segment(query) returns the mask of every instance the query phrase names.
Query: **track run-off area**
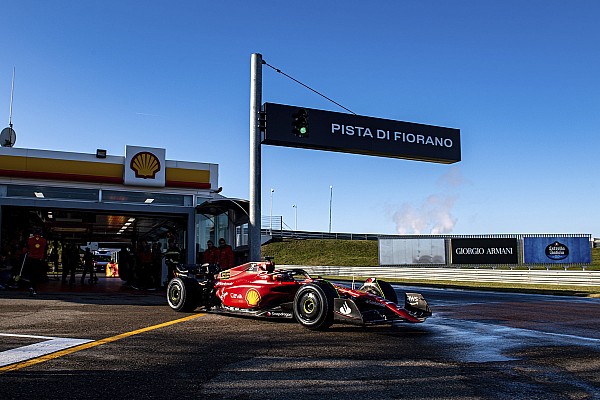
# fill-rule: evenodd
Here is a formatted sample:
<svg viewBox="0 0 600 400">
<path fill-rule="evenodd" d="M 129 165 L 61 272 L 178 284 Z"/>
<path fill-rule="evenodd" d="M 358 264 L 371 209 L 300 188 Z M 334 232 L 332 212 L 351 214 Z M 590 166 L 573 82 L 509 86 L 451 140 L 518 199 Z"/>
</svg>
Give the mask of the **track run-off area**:
<svg viewBox="0 0 600 400">
<path fill-rule="evenodd" d="M 365 327 L 338 324 L 323 332 L 310 331 L 293 322 L 279 322 L 216 315 L 198 310 L 192 313 L 175 313 L 166 304 L 164 292 L 78 292 L 46 291 L 32 298 L 22 291 L 0 291 L 0 383 L 2 398 L 110 398 L 309 399 L 363 397 L 374 399 L 410 398 L 421 399 L 600 399 L 600 299 L 400 286 L 393 285 L 399 294 L 406 290 L 423 293 L 435 314 L 424 323 Z"/>
</svg>

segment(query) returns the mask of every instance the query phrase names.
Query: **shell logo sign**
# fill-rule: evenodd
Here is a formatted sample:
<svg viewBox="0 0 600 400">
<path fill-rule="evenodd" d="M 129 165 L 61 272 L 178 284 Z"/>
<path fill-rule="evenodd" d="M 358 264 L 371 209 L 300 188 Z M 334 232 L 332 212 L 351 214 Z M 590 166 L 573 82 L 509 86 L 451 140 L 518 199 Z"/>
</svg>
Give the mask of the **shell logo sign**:
<svg viewBox="0 0 600 400">
<path fill-rule="evenodd" d="M 135 173 L 136 178 L 151 179 L 155 179 L 156 175 L 161 169 L 161 164 L 158 158 L 153 154 L 149 152 L 140 152 L 133 157 L 130 164 L 130 167 Z"/>
<path fill-rule="evenodd" d="M 141 147 L 135 146 L 127 146 L 124 173 L 124 184 L 129 185 L 165 187 L 165 149 Z"/>
<path fill-rule="evenodd" d="M 246 294 L 245 298 L 249 306 L 257 306 L 261 300 L 261 297 L 259 292 L 255 289 L 250 289 Z"/>
</svg>

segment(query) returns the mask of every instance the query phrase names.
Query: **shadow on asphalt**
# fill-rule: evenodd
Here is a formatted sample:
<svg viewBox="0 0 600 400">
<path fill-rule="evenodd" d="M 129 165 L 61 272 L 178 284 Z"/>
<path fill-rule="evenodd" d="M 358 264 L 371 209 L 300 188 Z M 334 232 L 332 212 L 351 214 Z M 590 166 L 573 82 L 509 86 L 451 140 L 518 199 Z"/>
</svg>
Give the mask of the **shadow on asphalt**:
<svg viewBox="0 0 600 400">
<path fill-rule="evenodd" d="M 155 293 L 151 294 L 145 293 L 135 294 L 121 293 L 123 294 L 109 293 L 64 293 L 40 292 L 34 296 L 30 296 L 28 291 L 14 290 L 2 290 L 0 293 L 0 299 L 23 300 L 34 302 L 39 301 L 61 301 L 82 304 L 111 305 L 132 305 L 155 306 L 167 306 L 166 298 L 164 293 Z"/>
<path fill-rule="evenodd" d="M 162 288 L 155 290 L 138 290 L 126 285 L 121 279 L 100 278 L 98 283 L 82 285 L 78 282 L 74 285 L 64 284 L 60 280 L 52 279 L 37 285 L 37 294 L 32 297 L 29 293 L 28 286 L 25 282 L 17 288 L 8 288 L 0 290 L 0 299 L 6 299 L 36 301 L 48 301 L 54 300 L 84 304 L 113 305 L 133 305 L 156 306 L 166 306 L 166 289 Z"/>
</svg>

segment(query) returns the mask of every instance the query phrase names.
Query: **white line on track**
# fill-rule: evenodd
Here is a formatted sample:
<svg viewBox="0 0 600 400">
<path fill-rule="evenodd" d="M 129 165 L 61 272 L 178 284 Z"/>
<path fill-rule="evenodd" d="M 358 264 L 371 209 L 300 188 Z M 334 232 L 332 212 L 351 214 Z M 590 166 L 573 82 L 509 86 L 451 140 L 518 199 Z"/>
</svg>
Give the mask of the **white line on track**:
<svg viewBox="0 0 600 400">
<path fill-rule="evenodd" d="M 56 337 L 38 336 L 30 335 L 8 334 L 0 333 L 0 336 L 9 337 L 14 337 L 38 339 L 42 340 L 41 342 L 0 352 L 0 367 L 28 360 L 49 354 L 86 343 L 92 342 L 92 340 L 86 339 L 60 338 Z"/>
</svg>

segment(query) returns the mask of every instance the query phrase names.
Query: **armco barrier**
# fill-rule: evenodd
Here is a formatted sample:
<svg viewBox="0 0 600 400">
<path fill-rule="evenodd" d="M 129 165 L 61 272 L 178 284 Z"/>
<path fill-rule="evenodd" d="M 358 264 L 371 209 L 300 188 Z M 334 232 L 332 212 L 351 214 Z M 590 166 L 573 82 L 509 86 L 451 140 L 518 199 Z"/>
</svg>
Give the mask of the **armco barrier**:
<svg viewBox="0 0 600 400">
<path fill-rule="evenodd" d="M 600 286 L 600 271 L 529 270 L 470 269 L 466 270 L 462 269 L 450 268 L 367 267 L 323 266 L 311 266 L 287 265 L 280 268 L 301 268 L 314 275 L 333 276 L 353 276 L 389 278 L 426 281 L 486 282 L 532 284 L 587 286 Z"/>
</svg>

